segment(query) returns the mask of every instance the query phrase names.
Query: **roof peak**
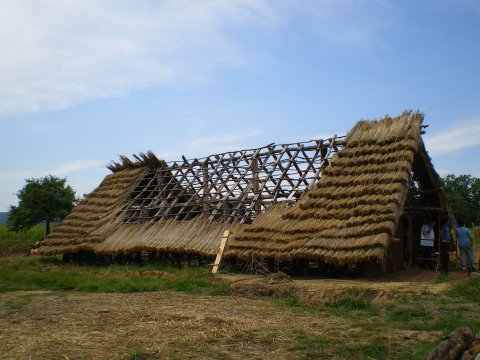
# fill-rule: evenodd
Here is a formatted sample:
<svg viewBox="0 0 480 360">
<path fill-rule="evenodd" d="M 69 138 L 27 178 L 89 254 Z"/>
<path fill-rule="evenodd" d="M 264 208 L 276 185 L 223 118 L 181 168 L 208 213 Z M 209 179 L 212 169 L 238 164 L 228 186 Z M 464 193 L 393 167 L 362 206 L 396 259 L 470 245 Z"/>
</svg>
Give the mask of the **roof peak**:
<svg viewBox="0 0 480 360">
<path fill-rule="evenodd" d="M 423 114 L 417 111 L 406 110 L 399 116 L 393 118 L 387 115 L 383 118 L 379 120 L 362 120 L 357 123 L 347 135 L 345 141 L 350 144 L 361 143 L 386 143 L 400 139 L 407 138 L 412 138 L 420 140 L 421 126 L 423 122 Z"/>
<path fill-rule="evenodd" d="M 134 154 L 132 155 L 134 159 L 133 161 L 128 157 L 124 155 L 120 155 L 120 162 L 111 161 L 106 167 L 114 173 L 117 172 L 128 169 L 133 169 L 143 167 L 157 168 L 166 167 L 167 165 L 165 161 L 157 158 L 155 154 L 150 150 L 145 153 L 140 152 L 138 155 Z"/>
</svg>

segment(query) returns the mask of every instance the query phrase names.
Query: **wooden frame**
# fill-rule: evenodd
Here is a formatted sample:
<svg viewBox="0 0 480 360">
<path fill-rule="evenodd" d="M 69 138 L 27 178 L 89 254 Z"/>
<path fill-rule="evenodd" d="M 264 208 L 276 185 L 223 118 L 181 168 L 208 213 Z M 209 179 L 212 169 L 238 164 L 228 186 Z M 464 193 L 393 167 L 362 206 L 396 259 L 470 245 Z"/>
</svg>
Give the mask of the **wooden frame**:
<svg viewBox="0 0 480 360">
<path fill-rule="evenodd" d="M 169 219 L 188 220 L 201 215 L 210 221 L 250 223 L 253 219 L 272 205 L 282 201 L 295 202 L 305 190 L 313 187 L 321 176 L 322 170 L 328 165 L 333 154 L 341 148 L 344 137 L 335 136 L 329 139 L 287 144 L 270 144 L 264 147 L 230 152 L 213 155 L 200 159 L 189 160 L 184 157 L 179 161 L 169 163 L 165 166 L 149 170 L 136 185 L 131 195 L 131 202 L 126 210 L 125 223 L 146 223 Z"/>
</svg>

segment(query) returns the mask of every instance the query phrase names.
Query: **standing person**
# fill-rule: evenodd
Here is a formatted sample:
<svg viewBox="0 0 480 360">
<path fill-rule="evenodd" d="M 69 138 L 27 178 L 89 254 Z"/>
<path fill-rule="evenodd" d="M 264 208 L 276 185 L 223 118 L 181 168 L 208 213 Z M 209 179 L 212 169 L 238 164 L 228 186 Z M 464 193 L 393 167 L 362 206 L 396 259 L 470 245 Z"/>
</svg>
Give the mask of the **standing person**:
<svg viewBox="0 0 480 360">
<path fill-rule="evenodd" d="M 421 267 L 424 268 L 426 263 L 430 269 L 434 269 L 433 263 L 433 259 L 432 257 L 434 249 L 435 236 L 433 226 L 434 228 L 435 223 L 433 220 L 429 220 L 422 226 L 421 231 L 420 251 L 422 258 Z"/>
<path fill-rule="evenodd" d="M 469 229 L 465 227 L 465 221 L 459 221 L 459 226 L 456 230 L 458 241 L 458 245 L 460 250 L 461 256 L 462 266 L 467 268 L 469 273 L 475 271 L 474 264 L 474 259 L 472 247 L 472 237 L 471 233 Z"/>
<path fill-rule="evenodd" d="M 448 275 L 449 254 L 450 246 L 450 228 L 448 224 L 448 218 L 444 217 L 442 221 L 441 229 L 440 234 L 440 262 L 441 274 Z"/>
</svg>

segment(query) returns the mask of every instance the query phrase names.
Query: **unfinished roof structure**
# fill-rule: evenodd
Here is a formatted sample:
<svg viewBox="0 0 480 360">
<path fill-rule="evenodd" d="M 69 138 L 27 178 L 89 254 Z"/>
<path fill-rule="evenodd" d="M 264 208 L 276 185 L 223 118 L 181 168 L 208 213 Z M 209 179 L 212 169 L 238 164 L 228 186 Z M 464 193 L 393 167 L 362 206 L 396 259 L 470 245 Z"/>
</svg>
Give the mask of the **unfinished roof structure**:
<svg viewBox="0 0 480 360">
<path fill-rule="evenodd" d="M 323 175 L 314 187 L 303 195 L 296 205 L 287 208 L 281 203 L 258 217 L 255 222 L 238 232 L 229 244 L 225 256 L 243 259 L 254 258 L 273 258 L 281 260 L 304 259 L 319 259 L 326 263 L 343 264 L 355 264 L 373 262 L 386 266 L 388 249 L 394 240 L 396 230 L 405 208 L 414 205 L 415 194 L 430 190 L 438 190 L 440 186 L 439 178 L 433 169 L 421 138 L 423 116 L 417 113 L 406 112 L 397 118 L 387 117 L 379 121 L 359 121 L 346 137 L 343 149 L 335 154 L 331 161 L 331 165 L 323 171 Z M 441 198 L 438 193 L 429 199 L 429 206 L 440 206 Z"/>
<path fill-rule="evenodd" d="M 333 154 L 341 148 L 344 138 L 335 136 L 330 139 L 280 145 L 272 144 L 260 148 L 229 152 L 191 160 L 185 159 L 170 163 L 158 159 L 151 153 L 136 155 L 134 162 L 122 155 L 120 163 L 113 163 L 107 167 L 114 172 L 107 176 L 97 189 L 85 198 L 42 243 L 37 253 L 46 255 L 63 253 L 92 252 L 96 254 L 115 255 L 142 251 L 191 254 L 212 256 L 216 254 L 222 232 L 228 228 L 235 232 L 245 224 L 250 223 L 261 213 L 273 205 L 282 202 L 295 202 L 307 188 L 313 187 L 328 164 Z"/>
<path fill-rule="evenodd" d="M 421 138 L 423 115 L 407 111 L 397 118 L 386 117 L 382 120 L 358 122 L 347 136 L 300 143 L 276 145 L 212 155 L 204 158 L 167 163 L 156 158 L 152 153 L 142 154 L 133 161 L 125 157 L 109 166 L 112 171 L 94 192 L 85 198 L 43 243 L 37 251 L 42 254 L 75 253 L 86 250 L 95 254 L 114 255 L 144 251 L 156 253 L 178 253 L 214 256 L 218 250 L 221 236 L 228 228 L 233 234 L 226 248 L 225 257 L 243 260 L 262 259 L 285 261 L 298 259 L 315 260 L 338 265 L 373 262 L 385 266 L 394 241 L 407 236 L 399 230 L 405 211 L 416 206 L 444 207 L 438 176 L 434 170 Z M 408 251 L 403 240 L 396 252 Z"/>
</svg>

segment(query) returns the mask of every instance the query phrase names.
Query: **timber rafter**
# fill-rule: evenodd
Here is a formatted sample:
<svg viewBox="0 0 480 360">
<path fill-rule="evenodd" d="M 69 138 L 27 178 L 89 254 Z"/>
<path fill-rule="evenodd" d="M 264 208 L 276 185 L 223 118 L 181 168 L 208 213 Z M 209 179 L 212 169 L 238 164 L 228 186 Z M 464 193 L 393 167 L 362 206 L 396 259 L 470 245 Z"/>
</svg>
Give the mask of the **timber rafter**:
<svg viewBox="0 0 480 360">
<path fill-rule="evenodd" d="M 131 202 L 126 210 L 125 223 L 146 223 L 169 219 L 188 220 L 201 215 L 210 221 L 250 223 L 253 219 L 272 205 L 282 201 L 295 202 L 305 190 L 314 186 L 321 176 L 323 169 L 328 166 L 331 158 L 342 146 L 344 137 L 334 137 L 328 139 L 288 144 L 270 144 L 261 148 L 242 150 L 213 155 L 203 158 L 190 160 L 183 157 L 181 161 L 162 163 L 158 166 L 147 171 L 137 184 L 131 194 Z"/>
</svg>

